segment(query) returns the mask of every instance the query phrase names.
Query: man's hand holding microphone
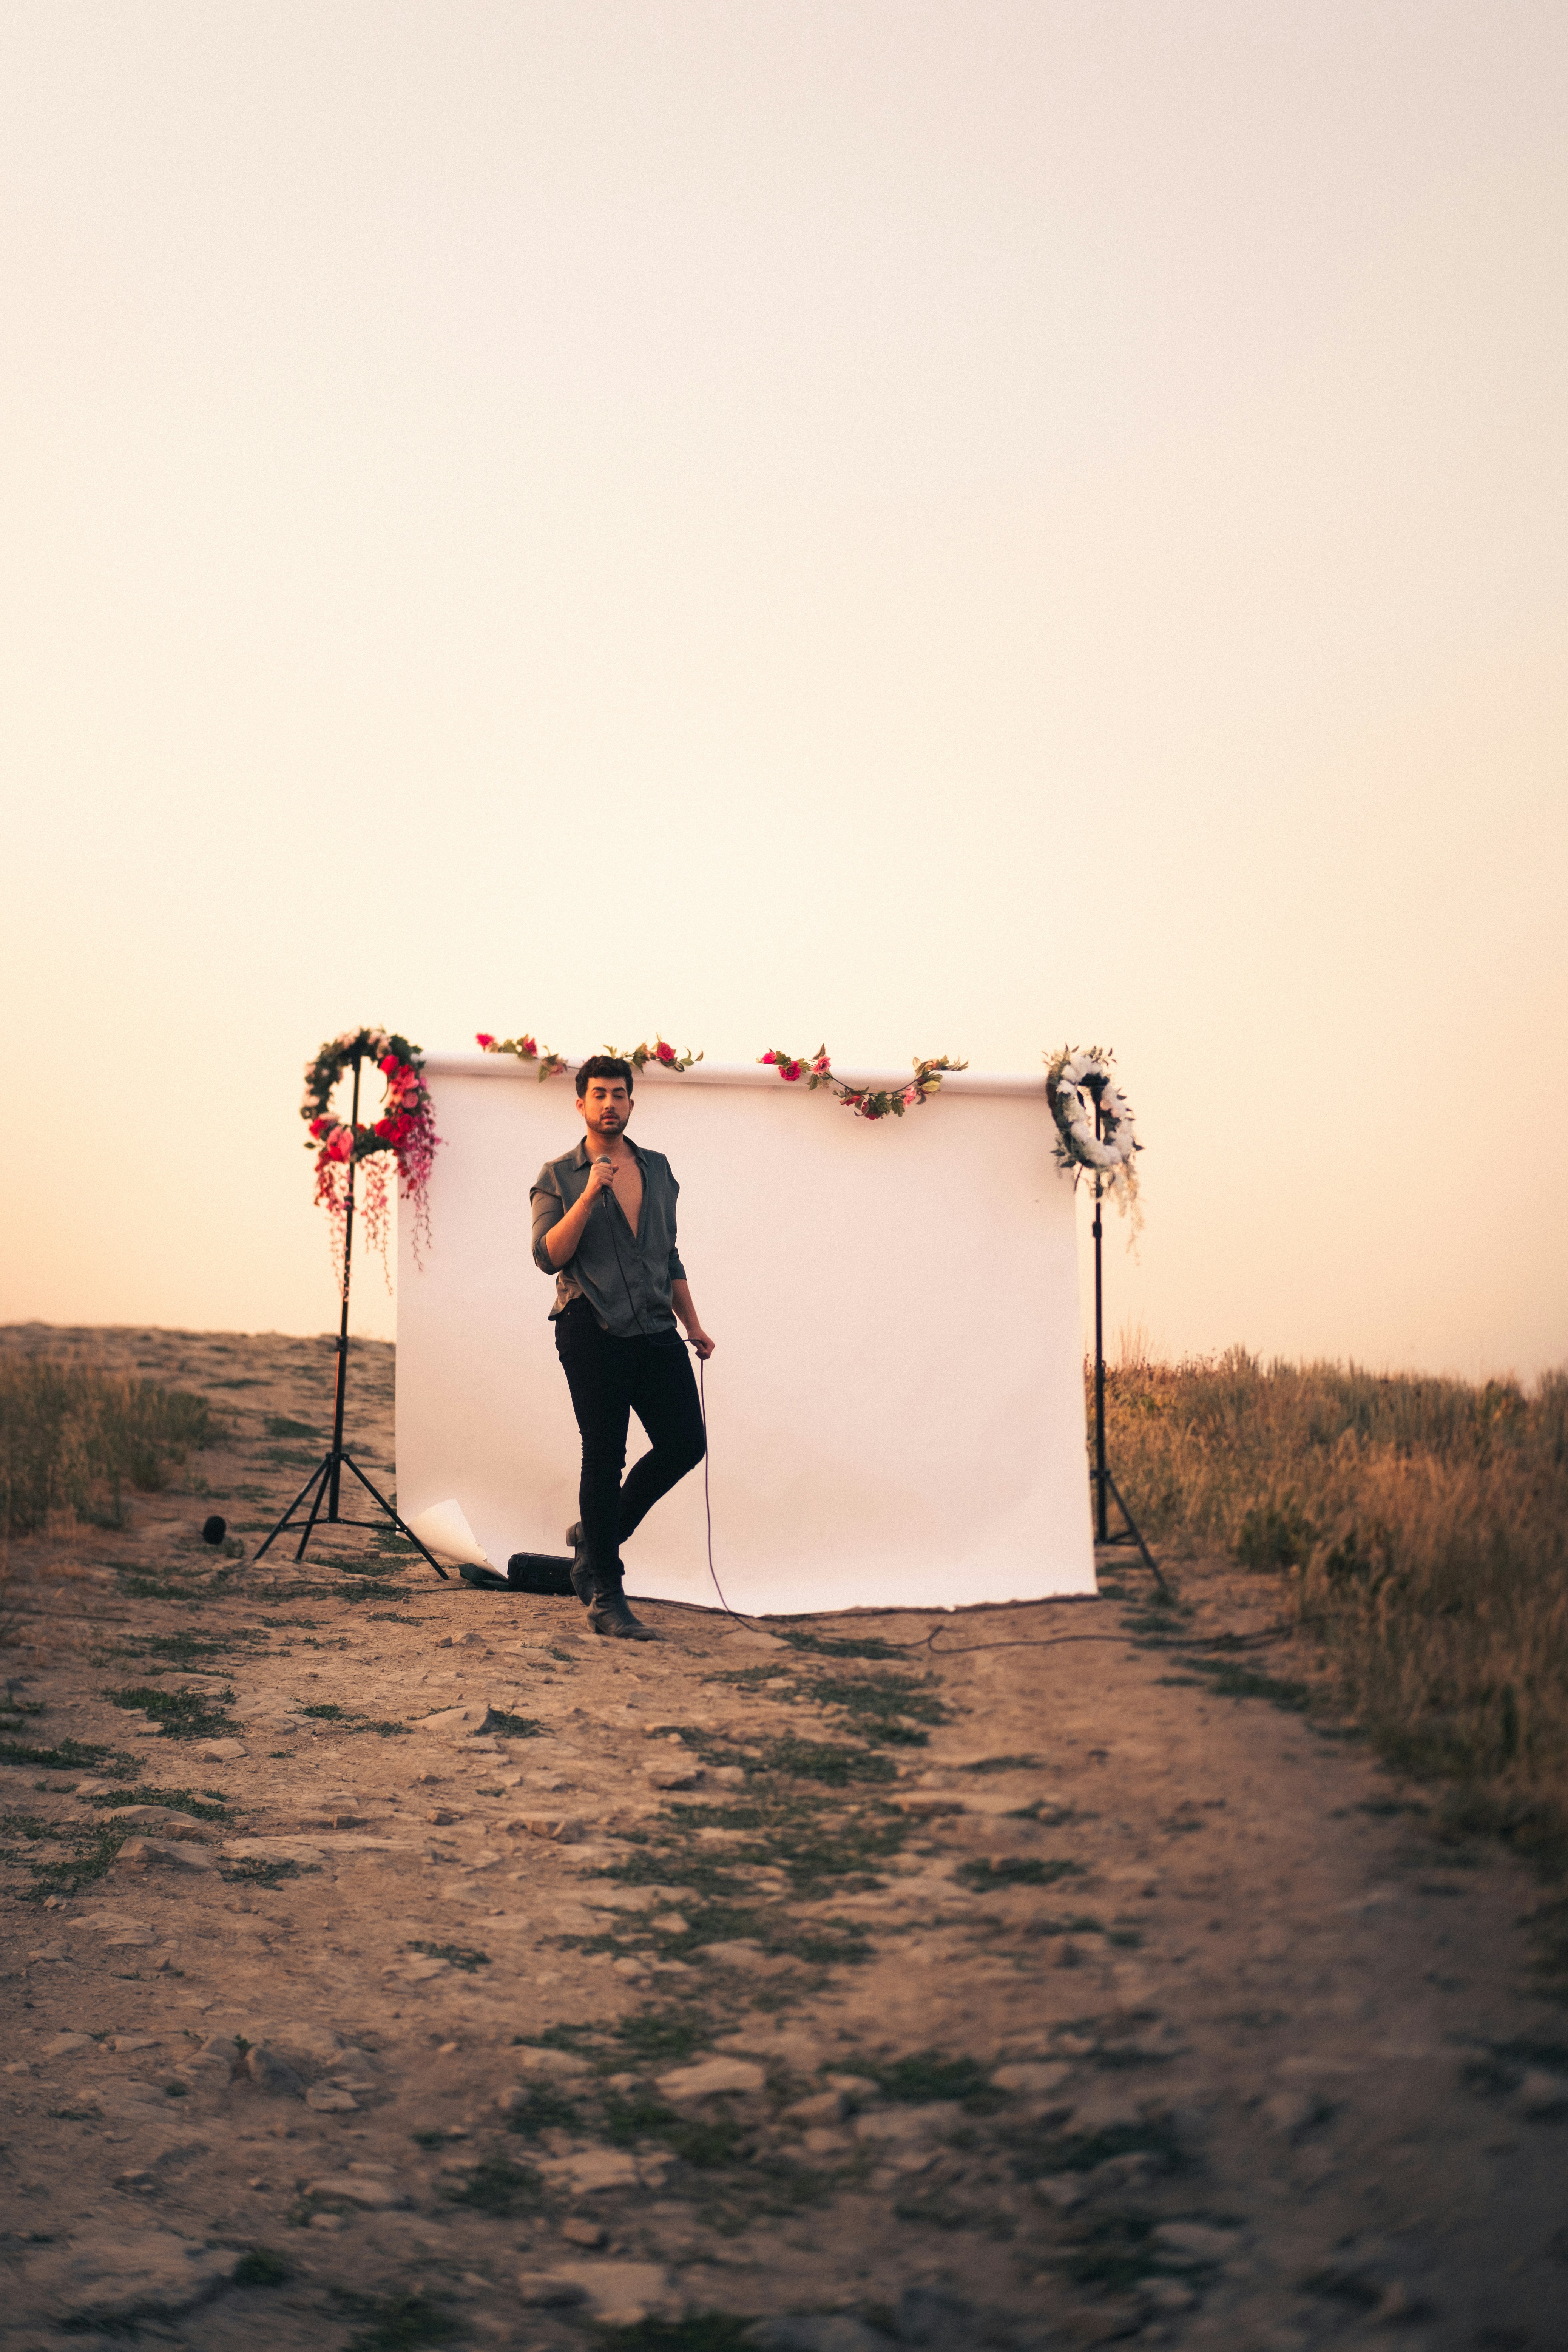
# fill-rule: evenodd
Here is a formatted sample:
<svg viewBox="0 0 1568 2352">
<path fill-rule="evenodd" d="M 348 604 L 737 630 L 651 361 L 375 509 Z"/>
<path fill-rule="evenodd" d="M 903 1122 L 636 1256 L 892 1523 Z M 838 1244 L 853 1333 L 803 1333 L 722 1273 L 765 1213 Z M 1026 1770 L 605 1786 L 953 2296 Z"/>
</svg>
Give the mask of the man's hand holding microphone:
<svg viewBox="0 0 1568 2352">
<path fill-rule="evenodd" d="M 562 1266 L 574 1255 L 597 1200 L 608 1192 L 612 1195 L 616 1164 L 606 1155 L 597 1157 L 591 1162 L 588 1181 L 577 1201 L 546 1237 L 545 1244 L 553 1265 Z"/>
</svg>

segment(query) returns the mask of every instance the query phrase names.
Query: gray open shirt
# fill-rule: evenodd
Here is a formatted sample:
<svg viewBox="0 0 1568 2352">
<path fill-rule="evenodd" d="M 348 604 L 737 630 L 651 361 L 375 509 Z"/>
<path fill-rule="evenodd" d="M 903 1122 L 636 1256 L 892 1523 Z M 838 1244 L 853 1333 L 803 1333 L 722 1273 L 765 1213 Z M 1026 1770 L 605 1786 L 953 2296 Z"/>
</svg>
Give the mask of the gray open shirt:
<svg viewBox="0 0 1568 2352">
<path fill-rule="evenodd" d="M 626 1138 L 642 1172 L 643 1193 L 637 1230 L 635 1234 L 613 1193 L 592 1212 L 575 1255 L 558 1269 L 552 1264 L 544 1239 L 580 1198 L 589 1181 L 591 1158 L 585 1139 L 571 1152 L 543 1165 L 531 1190 L 533 1258 L 541 1270 L 556 1277 L 556 1299 L 552 1320 L 576 1297 L 585 1296 L 601 1325 L 614 1336 L 626 1338 L 659 1334 L 675 1329 L 669 1286 L 686 1277 L 676 1243 L 678 1183 L 664 1155 L 642 1149 Z"/>
</svg>

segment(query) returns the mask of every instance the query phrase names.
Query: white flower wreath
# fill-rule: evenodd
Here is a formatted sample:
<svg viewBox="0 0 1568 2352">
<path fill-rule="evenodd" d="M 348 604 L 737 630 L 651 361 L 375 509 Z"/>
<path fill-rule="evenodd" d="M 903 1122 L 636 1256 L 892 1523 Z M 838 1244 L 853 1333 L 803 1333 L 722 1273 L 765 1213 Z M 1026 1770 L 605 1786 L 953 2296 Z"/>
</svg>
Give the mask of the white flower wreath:
<svg viewBox="0 0 1568 2352">
<path fill-rule="evenodd" d="M 1088 1049 L 1064 1048 L 1047 1058 L 1047 1094 L 1058 1129 L 1058 1160 L 1076 1174 L 1087 1167 L 1114 1195 L 1120 1211 L 1131 1211 L 1135 1228 L 1139 1222 L 1138 1182 L 1133 1156 L 1142 1149 L 1135 1133 L 1132 1112 L 1114 1074 L 1110 1052 L 1092 1046 Z"/>
</svg>

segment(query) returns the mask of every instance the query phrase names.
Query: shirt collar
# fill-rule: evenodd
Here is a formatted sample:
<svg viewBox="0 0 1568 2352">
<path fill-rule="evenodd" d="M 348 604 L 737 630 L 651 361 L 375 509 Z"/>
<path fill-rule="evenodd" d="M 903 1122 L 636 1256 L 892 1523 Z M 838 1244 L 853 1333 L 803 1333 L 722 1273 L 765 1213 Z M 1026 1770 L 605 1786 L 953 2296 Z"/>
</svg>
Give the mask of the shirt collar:
<svg viewBox="0 0 1568 2352">
<path fill-rule="evenodd" d="M 573 1165 L 580 1169 L 589 1165 L 589 1155 L 585 1135 L 572 1156 Z M 623 1130 L 623 1137 L 640 1166 L 646 1166 L 643 1156 L 634 1139 Z"/>
</svg>

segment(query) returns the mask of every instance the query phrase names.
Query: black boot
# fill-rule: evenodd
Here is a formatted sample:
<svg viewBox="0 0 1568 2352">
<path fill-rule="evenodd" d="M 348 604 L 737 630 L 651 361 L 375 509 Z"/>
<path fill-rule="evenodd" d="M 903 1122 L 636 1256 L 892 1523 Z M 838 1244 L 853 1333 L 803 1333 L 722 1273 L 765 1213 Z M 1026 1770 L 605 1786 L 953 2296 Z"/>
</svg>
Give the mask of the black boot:
<svg viewBox="0 0 1568 2352">
<path fill-rule="evenodd" d="M 595 1633 L 603 1637 L 657 1642 L 657 1632 L 634 1617 L 626 1601 L 623 1589 L 624 1570 L 618 1561 L 611 1575 L 596 1578 L 589 1602 L 589 1622 Z"/>
</svg>

